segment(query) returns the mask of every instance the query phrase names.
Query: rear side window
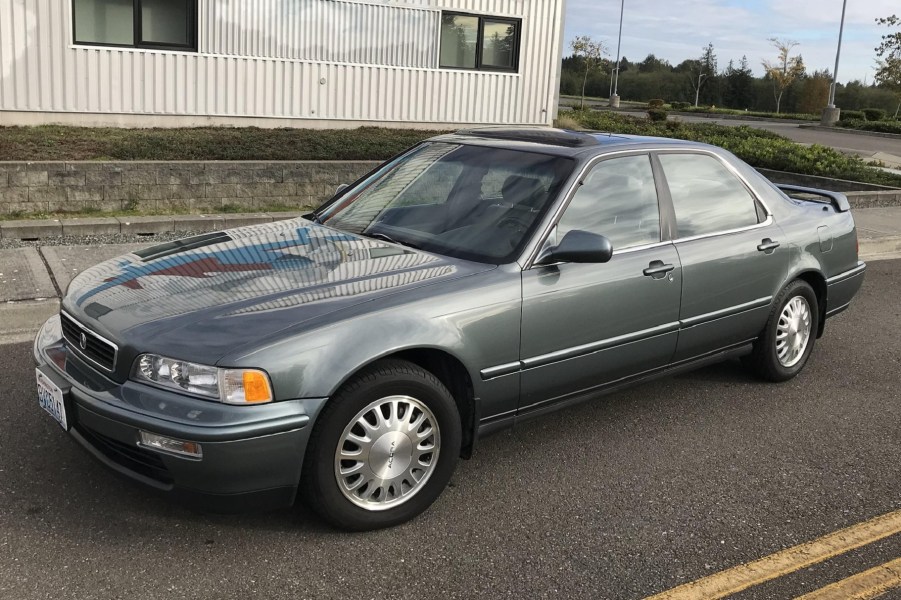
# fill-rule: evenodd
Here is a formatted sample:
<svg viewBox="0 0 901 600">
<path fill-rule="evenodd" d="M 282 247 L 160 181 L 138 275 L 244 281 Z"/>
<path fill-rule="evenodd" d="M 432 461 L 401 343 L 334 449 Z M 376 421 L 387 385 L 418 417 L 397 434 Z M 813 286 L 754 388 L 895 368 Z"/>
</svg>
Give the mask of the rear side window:
<svg viewBox="0 0 901 600">
<path fill-rule="evenodd" d="M 614 250 L 660 242 L 660 225 L 658 203 L 654 178 L 649 155 L 638 155 L 607 160 L 599 163 L 589 171 L 559 222 L 557 232 L 558 242 L 568 231 L 576 229 L 604 235 L 610 240 Z"/>
<path fill-rule="evenodd" d="M 712 156 L 700 154 L 660 154 L 659 158 L 669 186 L 675 210 L 679 238 L 710 234 L 753 226 L 759 222 L 757 202 L 747 188 L 718 160 Z"/>
</svg>

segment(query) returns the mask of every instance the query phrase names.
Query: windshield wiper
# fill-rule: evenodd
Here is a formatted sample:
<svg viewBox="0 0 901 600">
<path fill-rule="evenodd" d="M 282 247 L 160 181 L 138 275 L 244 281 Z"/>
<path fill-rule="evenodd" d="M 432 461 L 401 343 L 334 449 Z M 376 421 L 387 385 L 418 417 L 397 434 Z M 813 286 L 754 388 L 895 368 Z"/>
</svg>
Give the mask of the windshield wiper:
<svg viewBox="0 0 901 600">
<path fill-rule="evenodd" d="M 365 232 L 365 231 L 360 234 L 373 239 L 378 239 L 399 245 L 409 247 L 414 249 L 418 249 L 418 246 L 409 242 L 397 240 L 386 234 L 381 232 Z"/>
</svg>

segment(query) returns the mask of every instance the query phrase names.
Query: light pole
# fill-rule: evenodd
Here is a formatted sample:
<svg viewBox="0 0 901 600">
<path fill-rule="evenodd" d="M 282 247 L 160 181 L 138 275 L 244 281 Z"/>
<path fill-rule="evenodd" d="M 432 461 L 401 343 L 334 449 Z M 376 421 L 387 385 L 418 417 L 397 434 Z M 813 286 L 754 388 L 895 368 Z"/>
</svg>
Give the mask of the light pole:
<svg viewBox="0 0 901 600">
<path fill-rule="evenodd" d="M 840 116 L 840 109 L 835 106 L 835 98 L 837 82 L 837 72 L 838 72 L 846 9 L 847 0 L 843 0 L 843 4 L 836 57 L 832 82 L 830 86 L 828 105 L 823 111 L 821 118 L 821 124 L 826 125 L 832 125 L 838 121 Z"/>
<path fill-rule="evenodd" d="M 620 57 L 622 33 L 624 6 L 624 0 L 621 0 L 621 10 L 617 49 L 617 56 L 614 71 L 613 93 L 609 95 L 609 105 L 612 107 L 619 107 L 620 101 L 618 94 L 618 76 L 620 69 Z"/>
<path fill-rule="evenodd" d="M 702 82 L 703 78 L 707 76 L 705 73 L 699 73 L 697 86 L 695 87 L 696 93 L 695 101 L 694 106 L 698 108 L 699 102 L 699 92 Z"/>
</svg>

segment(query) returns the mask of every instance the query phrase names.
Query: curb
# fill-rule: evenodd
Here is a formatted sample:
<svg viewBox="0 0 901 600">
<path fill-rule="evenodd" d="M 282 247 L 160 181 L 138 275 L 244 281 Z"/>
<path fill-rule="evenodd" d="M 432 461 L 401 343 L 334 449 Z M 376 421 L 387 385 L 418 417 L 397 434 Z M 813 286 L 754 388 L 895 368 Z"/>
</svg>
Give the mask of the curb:
<svg viewBox="0 0 901 600">
<path fill-rule="evenodd" d="M 29 300 L 10 302 L 0 304 L 0 322 L 4 323 L 0 329 L 0 345 L 25 342 L 33 340 L 36 333 L 47 319 L 60 312 L 60 301 L 57 297 L 44 300 Z"/>
<path fill-rule="evenodd" d="M 872 239 L 859 239 L 859 254 L 862 259 L 878 260 L 881 258 L 892 258 L 901 253 L 901 236 L 882 236 Z"/>
<path fill-rule="evenodd" d="M 297 217 L 303 212 L 247 213 L 113 217 L 0 221 L 0 239 L 11 239 L 31 241 L 52 237 L 65 236 L 105 235 L 123 233 L 127 234 L 148 235 L 174 231 L 214 231 L 282 220 Z"/>
</svg>

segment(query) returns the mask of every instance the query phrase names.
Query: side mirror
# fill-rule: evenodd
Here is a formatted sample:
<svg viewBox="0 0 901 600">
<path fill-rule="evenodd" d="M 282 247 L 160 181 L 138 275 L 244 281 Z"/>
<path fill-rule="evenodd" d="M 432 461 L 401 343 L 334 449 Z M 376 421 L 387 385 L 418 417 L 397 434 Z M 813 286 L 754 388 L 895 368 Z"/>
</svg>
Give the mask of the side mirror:
<svg viewBox="0 0 901 600">
<path fill-rule="evenodd" d="M 580 230 L 571 230 L 563 238 L 558 245 L 545 250 L 536 261 L 536 265 L 547 265 L 564 262 L 575 263 L 606 263 L 612 258 L 613 252 L 612 243 L 605 236 Z"/>
<path fill-rule="evenodd" d="M 349 184 L 341 184 L 336 188 L 335 193 L 336 196 L 349 187 Z"/>
</svg>

